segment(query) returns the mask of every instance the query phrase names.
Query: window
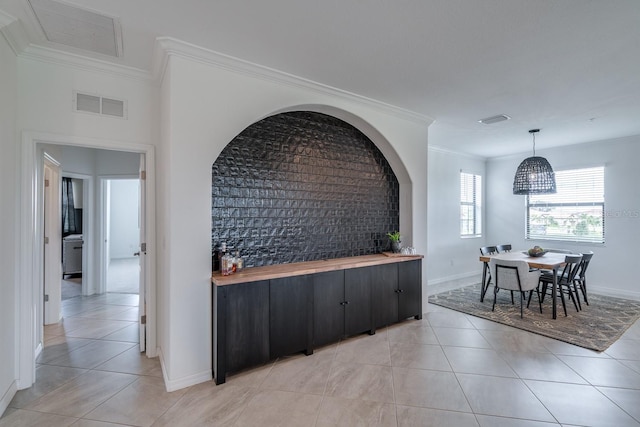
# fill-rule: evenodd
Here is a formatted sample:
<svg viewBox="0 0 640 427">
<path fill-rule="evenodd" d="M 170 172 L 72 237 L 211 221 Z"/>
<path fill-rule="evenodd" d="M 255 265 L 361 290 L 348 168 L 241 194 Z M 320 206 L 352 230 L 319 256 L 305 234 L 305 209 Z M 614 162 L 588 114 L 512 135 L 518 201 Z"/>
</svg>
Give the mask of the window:
<svg viewBox="0 0 640 427">
<path fill-rule="evenodd" d="M 555 172 L 557 188 L 557 194 L 527 195 L 527 210 L 526 239 L 541 239 L 580 242 L 604 243 L 604 167 L 589 168 L 560 171 Z"/>
<path fill-rule="evenodd" d="M 460 229 L 461 237 L 477 237 L 481 236 L 482 228 L 482 218 L 481 214 L 482 208 L 482 176 L 473 174 L 462 172 L 460 174 Z"/>
</svg>

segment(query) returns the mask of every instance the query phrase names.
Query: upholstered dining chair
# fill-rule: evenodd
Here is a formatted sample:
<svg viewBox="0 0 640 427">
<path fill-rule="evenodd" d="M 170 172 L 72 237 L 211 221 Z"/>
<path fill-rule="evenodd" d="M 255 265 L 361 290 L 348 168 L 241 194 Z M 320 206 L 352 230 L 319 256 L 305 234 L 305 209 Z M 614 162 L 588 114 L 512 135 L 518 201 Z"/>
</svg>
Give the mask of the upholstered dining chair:
<svg viewBox="0 0 640 427">
<path fill-rule="evenodd" d="M 557 292 L 561 299 L 565 316 L 567 316 L 566 306 L 564 296 L 565 292 L 569 296 L 574 304 L 576 311 L 581 311 L 576 300 L 572 287 L 575 286 L 574 281 L 578 271 L 582 258 L 582 254 L 565 255 L 565 264 L 562 270 L 558 272 L 556 278 L 558 287 Z M 553 272 L 545 272 L 540 275 L 539 283 L 542 287 L 541 294 L 543 302 L 549 286 L 553 284 Z"/>
<path fill-rule="evenodd" d="M 497 294 L 500 289 L 504 289 L 512 291 L 518 291 L 520 294 L 520 303 L 521 319 L 523 316 L 524 296 L 525 292 L 529 292 L 529 296 L 527 305 L 528 307 L 534 289 L 537 293 L 540 311 L 542 314 L 542 301 L 538 286 L 540 275 L 540 271 L 530 271 L 527 261 L 521 260 L 504 260 L 490 259 L 490 269 L 494 282 L 494 299 L 492 311 L 494 311 L 497 299 Z"/>
<path fill-rule="evenodd" d="M 486 261 L 482 268 L 487 270 L 486 278 L 485 282 L 481 284 L 481 296 L 480 301 L 483 302 L 486 291 L 487 291 L 491 281 L 491 274 L 489 270 L 489 265 Z M 498 253 L 497 246 L 486 246 L 484 247 L 480 247 L 480 252 L 482 256 L 489 255 L 493 255 Z"/>
</svg>

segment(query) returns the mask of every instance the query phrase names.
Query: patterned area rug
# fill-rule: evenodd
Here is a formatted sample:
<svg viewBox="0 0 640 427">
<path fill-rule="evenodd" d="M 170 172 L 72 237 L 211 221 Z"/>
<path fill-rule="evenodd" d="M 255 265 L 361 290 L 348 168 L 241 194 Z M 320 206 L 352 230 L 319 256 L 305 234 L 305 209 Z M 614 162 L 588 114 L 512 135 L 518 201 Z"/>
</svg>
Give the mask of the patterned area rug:
<svg viewBox="0 0 640 427">
<path fill-rule="evenodd" d="M 480 284 L 477 284 L 429 296 L 430 303 L 496 322 L 597 351 L 604 351 L 620 337 L 640 316 L 640 301 L 629 300 L 593 294 L 589 295 L 589 306 L 582 302 L 582 311 L 577 312 L 571 301 L 567 301 L 567 317 L 565 317 L 560 299 L 557 304 L 558 316 L 556 320 L 552 319 L 552 308 L 550 294 L 545 298 L 543 304 L 543 314 L 539 312 L 537 297 L 533 295 L 529 309 L 526 308 L 526 297 L 525 299 L 524 318 L 520 319 L 520 308 L 519 293 L 514 293 L 515 304 L 511 305 L 510 291 L 501 290 L 498 295 L 495 311 L 491 311 L 494 297 L 492 286 L 487 293 L 484 302 L 480 302 Z"/>
</svg>

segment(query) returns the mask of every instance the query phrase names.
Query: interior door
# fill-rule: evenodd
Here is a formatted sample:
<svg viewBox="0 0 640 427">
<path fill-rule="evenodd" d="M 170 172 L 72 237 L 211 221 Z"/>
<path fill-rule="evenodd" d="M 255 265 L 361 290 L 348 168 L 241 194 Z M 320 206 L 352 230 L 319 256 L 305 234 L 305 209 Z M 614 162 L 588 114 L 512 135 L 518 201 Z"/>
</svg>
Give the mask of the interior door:
<svg viewBox="0 0 640 427">
<path fill-rule="evenodd" d="M 44 222 L 43 263 L 44 267 L 43 280 L 43 299 L 44 297 L 43 318 L 44 324 L 53 324 L 59 322 L 61 318 L 61 305 L 62 253 L 61 247 L 62 243 L 60 189 L 61 173 L 60 164 L 45 153 L 43 169 L 44 175 L 43 196 Z"/>
<path fill-rule="evenodd" d="M 145 155 L 141 153 L 140 158 L 139 179 L 140 183 L 139 188 L 139 224 L 140 236 L 139 263 L 140 267 L 139 284 L 139 342 L 140 352 L 146 352 L 146 266 L 147 262 L 146 251 L 146 227 L 145 223 L 146 213 L 146 180 Z"/>
</svg>

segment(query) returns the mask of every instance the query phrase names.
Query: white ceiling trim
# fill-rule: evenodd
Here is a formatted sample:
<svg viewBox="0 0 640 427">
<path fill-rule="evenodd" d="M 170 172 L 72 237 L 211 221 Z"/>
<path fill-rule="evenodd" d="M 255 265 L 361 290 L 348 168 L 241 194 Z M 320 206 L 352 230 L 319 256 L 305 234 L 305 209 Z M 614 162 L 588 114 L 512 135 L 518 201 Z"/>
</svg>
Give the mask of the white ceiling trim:
<svg viewBox="0 0 640 427">
<path fill-rule="evenodd" d="M 462 157 L 479 160 L 487 160 L 489 157 L 458 151 L 454 150 L 435 145 L 428 145 L 428 152 L 435 152 L 447 154 L 454 155 L 458 157 Z"/>
<path fill-rule="evenodd" d="M 43 46 L 29 45 L 18 55 L 21 57 L 53 64 L 71 67 L 92 72 L 97 72 L 115 75 L 121 77 L 137 80 L 152 81 L 151 74 L 144 70 L 139 69 L 116 64 L 110 62 L 88 57 Z"/>
<path fill-rule="evenodd" d="M 4 27 L 15 21 L 17 21 L 17 19 L 10 15 L 0 10 L 0 28 Z"/>
<path fill-rule="evenodd" d="M 434 120 L 429 117 L 389 104 L 306 79 L 284 72 L 220 53 L 169 37 L 158 37 L 155 44 L 152 72 L 153 77 L 156 82 L 160 83 L 164 77 L 169 57 L 173 55 L 204 64 L 268 81 L 297 87 L 336 97 L 368 106 L 403 119 L 422 124 L 430 125 Z"/>
<path fill-rule="evenodd" d="M 28 46 L 29 42 L 27 34 L 21 22 L 12 16 L 7 14 L 0 10 L 0 33 L 2 33 L 13 52 L 17 56 Z"/>
</svg>

